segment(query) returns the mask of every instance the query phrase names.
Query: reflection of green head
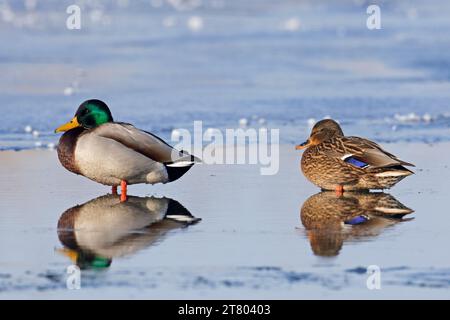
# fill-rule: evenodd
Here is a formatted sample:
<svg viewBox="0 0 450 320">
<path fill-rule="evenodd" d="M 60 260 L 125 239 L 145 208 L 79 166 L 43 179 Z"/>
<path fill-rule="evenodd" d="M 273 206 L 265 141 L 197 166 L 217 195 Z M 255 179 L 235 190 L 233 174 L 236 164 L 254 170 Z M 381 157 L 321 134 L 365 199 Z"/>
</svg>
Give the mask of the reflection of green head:
<svg viewBox="0 0 450 320">
<path fill-rule="evenodd" d="M 70 249 L 67 247 L 57 250 L 57 251 L 67 257 L 82 270 L 89 269 L 104 269 L 109 267 L 112 263 L 112 259 L 93 254 L 87 251 L 83 251 L 79 249 Z"/>
<path fill-rule="evenodd" d="M 78 257 L 76 263 L 80 268 L 81 269 L 103 269 L 108 268 L 111 264 L 112 263 L 112 259 L 107 258 L 96 255 L 86 252 L 80 251 L 78 255 Z"/>
</svg>

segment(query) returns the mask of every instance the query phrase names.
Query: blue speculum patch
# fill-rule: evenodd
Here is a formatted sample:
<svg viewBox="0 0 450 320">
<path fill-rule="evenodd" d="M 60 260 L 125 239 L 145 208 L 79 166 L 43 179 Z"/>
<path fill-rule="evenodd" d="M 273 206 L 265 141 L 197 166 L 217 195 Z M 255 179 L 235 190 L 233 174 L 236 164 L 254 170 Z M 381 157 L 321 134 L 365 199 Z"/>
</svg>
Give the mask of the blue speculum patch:
<svg viewBox="0 0 450 320">
<path fill-rule="evenodd" d="M 368 166 L 368 164 L 353 157 L 349 157 L 344 160 L 344 161 L 355 166 L 360 168 L 364 168 Z"/>
<path fill-rule="evenodd" d="M 367 217 L 360 215 L 362 216 L 358 216 L 344 222 L 345 224 L 354 225 L 360 224 L 365 222 L 369 220 Z"/>
</svg>

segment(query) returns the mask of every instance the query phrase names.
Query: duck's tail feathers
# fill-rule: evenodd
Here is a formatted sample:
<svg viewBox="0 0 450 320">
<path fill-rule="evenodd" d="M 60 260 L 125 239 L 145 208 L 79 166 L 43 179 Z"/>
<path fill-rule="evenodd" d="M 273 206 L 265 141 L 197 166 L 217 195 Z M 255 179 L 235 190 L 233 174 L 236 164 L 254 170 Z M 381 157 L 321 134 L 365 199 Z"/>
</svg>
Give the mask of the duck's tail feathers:
<svg viewBox="0 0 450 320">
<path fill-rule="evenodd" d="M 168 177 L 168 181 L 170 182 L 174 181 L 178 179 L 186 173 L 194 164 L 193 162 L 183 161 L 184 162 L 179 161 L 181 162 L 170 163 L 168 164 L 164 164 Z"/>
<path fill-rule="evenodd" d="M 414 174 L 414 172 L 401 165 L 397 165 L 395 166 L 387 167 L 381 172 L 376 174 L 377 177 L 405 177 Z"/>
<path fill-rule="evenodd" d="M 186 224 L 193 224 L 198 222 L 202 219 L 194 217 L 188 210 L 177 201 L 172 199 L 170 199 L 165 217 L 165 218 L 173 220 L 177 222 L 183 223 Z"/>
<path fill-rule="evenodd" d="M 411 163 L 401 160 L 397 158 L 396 159 L 400 164 L 401 165 L 413 167 L 415 167 L 415 165 Z"/>
<path fill-rule="evenodd" d="M 390 195 L 386 195 L 380 199 L 374 208 L 375 212 L 382 215 L 384 217 L 399 219 L 406 215 L 415 212 L 410 208 L 405 206 L 398 201 Z"/>
<path fill-rule="evenodd" d="M 413 212 L 415 211 L 407 207 L 396 207 L 382 206 L 378 206 L 374 208 L 376 211 L 388 214 L 409 214 Z"/>
<path fill-rule="evenodd" d="M 175 160 L 176 161 L 168 162 L 164 163 L 168 176 L 170 182 L 178 179 L 186 173 L 193 165 L 197 163 L 201 163 L 201 160 L 197 157 L 191 155 L 185 151 L 181 150 L 180 153 L 180 157 Z"/>
<path fill-rule="evenodd" d="M 181 150 L 178 154 L 175 160 L 174 160 L 170 162 L 167 162 L 164 164 L 170 167 L 182 167 L 195 164 L 196 163 L 202 163 L 201 159 L 195 156 L 188 153 L 187 151 Z"/>
</svg>

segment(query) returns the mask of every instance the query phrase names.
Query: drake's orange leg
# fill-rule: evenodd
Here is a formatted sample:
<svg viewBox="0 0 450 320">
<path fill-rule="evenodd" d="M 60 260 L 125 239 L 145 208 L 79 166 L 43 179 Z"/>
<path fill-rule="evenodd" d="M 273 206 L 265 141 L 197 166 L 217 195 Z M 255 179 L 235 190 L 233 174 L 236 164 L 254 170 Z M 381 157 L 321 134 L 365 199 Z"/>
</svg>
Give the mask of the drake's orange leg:
<svg viewBox="0 0 450 320">
<path fill-rule="evenodd" d="M 337 187 L 336 185 L 335 191 L 337 196 L 342 196 L 344 192 L 344 187 L 342 185 L 338 185 Z"/>
<path fill-rule="evenodd" d="M 124 180 L 122 180 L 121 183 L 121 194 L 120 201 L 123 202 L 127 201 L 127 182 Z"/>
<path fill-rule="evenodd" d="M 112 195 L 117 195 L 117 186 L 112 186 Z"/>
</svg>

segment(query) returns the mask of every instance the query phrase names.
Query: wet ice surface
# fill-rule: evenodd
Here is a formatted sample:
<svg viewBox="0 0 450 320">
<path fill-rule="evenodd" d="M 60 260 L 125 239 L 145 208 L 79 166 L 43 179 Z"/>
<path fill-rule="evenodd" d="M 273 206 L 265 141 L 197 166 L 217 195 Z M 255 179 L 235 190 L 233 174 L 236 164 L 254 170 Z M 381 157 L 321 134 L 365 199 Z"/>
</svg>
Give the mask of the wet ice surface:
<svg viewBox="0 0 450 320">
<path fill-rule="evenodd" d="M 101 204 L 97 198 L 108 192 L 107 188 L 65 171 L 58 163 L 54 151 L 3 152 L 0 156 L 2 184 L 9 184 L 2 194 L 0 223 L 0 297 L 45 298 L 324 298 L 449 298 L 450 256 L 444 246 L 448 241 L 448 219 L 447 209 L 450 170 L 444 158 L 430 163 L 426 154 L 448 154 L 448 144 L 443 143 L 432 146 L 421 144 L 391 144 L 389 149 L 417 164 L 417 174 L 400 183 L 388 193 L 404 206 L 416 210 L 401 221 L 374 217 L 371 223 L 328 230 L 324 238 L 310 232 L 310 226 L 300 214 L 306 202 L 319 192 L 303 178 L 298 169 L 299 154 L 290 146 L 281 146 L 281 170 L 276 176 L 260 176 L 258 166 L 197 165 L 176 183 L 152 186 L 138 185 L 129 187 L 129 194 L 134 195 L 132 210 L 116 205 Z M 166 208 L 154 202 L 163 197 L 174 199 L 193 216 L 203 220 L 188 226 L 160 219 L 157 208 Z M 82 267 L 81 290 L 68 290 L 66 268 L 75 262 Z M 381 290 L 367 290 L 367 270 L 371 264 L 381 267 Z M 73 218 L 60 225 L 68 234 L 64 237 L 58 236 L 57 224 L 68 211 Z M 137 227 L 147 222 L 143 219 L 154 221 L 144 229 Z M 70 222 L 75 228 L 75 237 L 71 237 Z M 319 202 L 320 207 L 328 202 Z"/>
<path fill-rule="evenodd" d="M 250 126 L 260 126 L 259 118 L 266 119 L 264 126 L 281 129 L 281 140 L 286 143 L 299 142 L 309 131 L 308 123 L 329 116 L 341 121 L 347 133 L 362 135 L 382 141 L 418 141 L 433 142 L 448 140 L 450 119 L 450 90 L 448 70 L 450 37 L 447 33 L 449 4 L 444 1 L 382 3 L 382 29 L 373 31 L 366 29 L 366 5 L 364 1 L 341 1 L 331 4 L 327 1 L 205 1 L 163 1 L 161 6 L 147 1 L 120 2 L 110 1 L 90 3 L 82 0 L 82 30 L 72 31 L 65 29 L 65 8 L 74 1 L 37 1 L 37 6 L 27 9 L 18 1 L 3 1 L 0 34 L 2 41 L 9 44 L 0 51 L 0 108 L 2 115 L 0 126 L 0 149 L 45 148 L 58 140 L 52 133 L 55 127 L 68 120 L 82 100 L 93 97 L 100 98 L 108 102 L 116 119 L 132 123 L 168 139 L 173 128 L 192 128 L 192 120 L 202 120 L 205 127 L 235 128 L 244 117 Z M 40 133 L 37 137 L 24 131 L 27 126 Z"/>
<path fill-rule="evenodd" d="M 433 268 L 413 269 L 402 267 L 383 270 L 383 276 L 389 280 L 382 282 L 386 291 L 371 291 L 361 286 L 367 276 L 365 267 L 346 270 L 334 273 L 302 272 L 287 270 L 278 267 L 262 266 L 260 267 L 208 268 L 196 267 L 183 270 L 167 268 L 135 269 L 128 271 L 109 272 L 105 274 L 93 271 L 83 271 L 81 291 L 68 290 L 65 284 L 67 277 L 57 268 L 38 274 L 28 273 L 24 276 L 3 281 L 1 289 L 10 291 L 9 297 L 48 298 L 144 298 L 183 298 L 187 299 L 232 297 L 237 299 L 260 298 L 264 299 L 332 298 L 418 298 L 448 298 L 444 291 L 449 289 L 449 269 L 437 270 Z M 20 284 L 15 283 L 19 278 Z M 8 275 L 2 277 L 8 279 Z"/>
</svg>

